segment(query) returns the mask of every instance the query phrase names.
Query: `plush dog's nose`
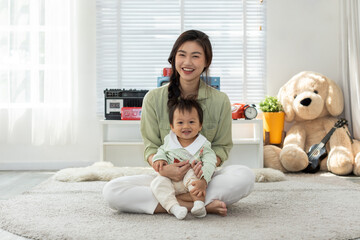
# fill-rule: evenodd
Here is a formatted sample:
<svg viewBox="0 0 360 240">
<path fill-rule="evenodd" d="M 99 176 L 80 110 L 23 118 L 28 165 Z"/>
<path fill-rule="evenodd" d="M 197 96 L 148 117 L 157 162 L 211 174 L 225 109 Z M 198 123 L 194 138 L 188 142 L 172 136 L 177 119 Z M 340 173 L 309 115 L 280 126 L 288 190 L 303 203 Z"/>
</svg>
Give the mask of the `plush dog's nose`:
<svg viewBox="0 0 360 240">
<path fill-rule="evenodd" d="M 304 106 L 309 106 L 310 105 L 312 100 L 310 98 L 307 98 L 303 99 L 300 103 Z"/>
</svg>

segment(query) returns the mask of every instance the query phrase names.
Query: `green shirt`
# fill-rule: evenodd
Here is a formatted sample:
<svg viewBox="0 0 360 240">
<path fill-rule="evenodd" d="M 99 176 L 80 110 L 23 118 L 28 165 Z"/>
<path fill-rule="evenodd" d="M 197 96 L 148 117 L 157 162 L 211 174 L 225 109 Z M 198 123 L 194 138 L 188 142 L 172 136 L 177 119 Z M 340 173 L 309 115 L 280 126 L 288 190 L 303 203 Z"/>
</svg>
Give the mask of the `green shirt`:
<svg viewBox="0 0 360 240">
<path fill-rule="evenodd" d="M 202 129 L 200 133 L 205 136 L 210 143 L 212 148 L 218 157 L 223 161 L 227 160 L 229 152 L 233 146 L 232 139 L 232 128 L 231 105 L 228 96 L 224 93 L 212 88 L 202 81 L 200 83 L 197 99 L 203 110 L 204 116 Z M 169 133 L 170 129 L 167 104 L 168 98 L 168 84 L 150 91 L 146 94 L 143 101 L 141 119 L 141 132 L 145 147 L 144 154 L 145 160 L 146 162 L 149 156 L 156 153 L 158 148 L 163 145 L 165 136 Z"/>
</svg>

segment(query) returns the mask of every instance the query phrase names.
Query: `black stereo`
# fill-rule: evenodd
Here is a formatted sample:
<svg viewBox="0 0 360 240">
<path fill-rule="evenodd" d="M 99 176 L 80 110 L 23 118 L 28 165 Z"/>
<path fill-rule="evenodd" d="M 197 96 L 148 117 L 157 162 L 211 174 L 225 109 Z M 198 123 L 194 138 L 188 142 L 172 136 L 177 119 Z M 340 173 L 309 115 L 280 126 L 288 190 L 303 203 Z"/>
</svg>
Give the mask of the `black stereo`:
<svg viewBox="0 0 360 240">
<path fill-rule="evenodd" d="M 142 107 L 142 106 L 143 99 L 148 90 L 141 90 L 131 89 L 127 90 L 123 89 L 105 89 L 104 92 L 105 101 L 104 99 L 105 107 L 105 119 L 110 120 L 121 120 L 121 108 L 126 107 Z"/>
</svg>

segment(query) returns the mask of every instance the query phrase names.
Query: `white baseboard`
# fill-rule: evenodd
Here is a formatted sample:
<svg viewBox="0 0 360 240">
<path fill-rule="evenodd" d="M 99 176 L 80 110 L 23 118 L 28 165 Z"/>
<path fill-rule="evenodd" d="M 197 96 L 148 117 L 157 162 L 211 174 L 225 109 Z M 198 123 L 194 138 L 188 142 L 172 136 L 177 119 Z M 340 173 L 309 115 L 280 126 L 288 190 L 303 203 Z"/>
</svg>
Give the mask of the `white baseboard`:
<svg viewBox="0 0 360 240">
<path fill-rule="evenodd" d="M 80 167 L 84 167 L 92 165 L 95 162 L 79 161 L 64 161 L 62 162 L 0 162 L 0 170 L 4 171 L 5 170 L 54 170 L 58 170 L 66 168 Z"/>
</svg>

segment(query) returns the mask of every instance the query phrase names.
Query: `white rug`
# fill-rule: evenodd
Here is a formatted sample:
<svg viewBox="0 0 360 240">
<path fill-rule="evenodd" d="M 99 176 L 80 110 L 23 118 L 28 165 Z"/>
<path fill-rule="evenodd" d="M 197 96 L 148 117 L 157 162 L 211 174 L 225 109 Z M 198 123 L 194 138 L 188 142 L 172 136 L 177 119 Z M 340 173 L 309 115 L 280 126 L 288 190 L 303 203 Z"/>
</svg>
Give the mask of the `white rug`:
<svg viewBox="0 0 360 240">
<path fill-rule="evenodd" d="M 128 176 L 142 174 L 156 174 L 153 168 L 149 167 L 116 167 L 110 162 L 97 162 L 92 165 L 87 167 L 73 168 L 69 168 L 58 171 L 55 175 L 54 178 L 59 181 L 68 182 L 93 181 L 108 181 L 118 177 L 124 176 Z M 282 181 L 285 179 L 285 175 L 281 172 L 277 170 L 269 168 L 262 168 L 258 169 L 251 169 L 255 172 L 256 182 L 269 182 Z"/>
<path fill-rule="evenodd" d="M 229 209 L 227 218 L 214 215 L 209 215 L 202 219 L 197 219 L 189 215 L 182 222 L 172 216 L 165 214 L 152 215 L 121 213 L 114 212 L 108 208 L 102 198 L 101 191 L 106 182 L 99 181 L 87 182 L 62 182 L 49 179 L 27 193 L 5 201 L 0 201 L 0 228 L 25 237 L 44 240 L 69 239 L 83 240 L 102 239 L 218 239 L 352 239 L 360 237 L 360 218 L 359 213 L 360 185 L 328 173 L 311 175 L 303 174 L 291 174 L 286 176 L 286 181 L 263 183 L 256 183 L 254 191 L 246 198 L 233 205 Z"/>
</svg>

